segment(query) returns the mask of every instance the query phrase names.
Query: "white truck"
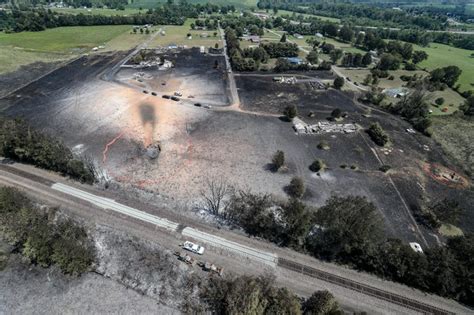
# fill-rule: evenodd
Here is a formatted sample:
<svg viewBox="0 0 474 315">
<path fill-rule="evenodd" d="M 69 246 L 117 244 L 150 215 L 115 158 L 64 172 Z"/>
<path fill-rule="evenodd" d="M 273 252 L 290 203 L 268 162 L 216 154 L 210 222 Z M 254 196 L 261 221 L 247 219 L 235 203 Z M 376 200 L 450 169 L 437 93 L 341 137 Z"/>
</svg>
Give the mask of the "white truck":
<svg viewBox="0 0 474 315">
<path fill-rule="evenodd" d="M 195 253 L 201 255 L 204 253 L 205 248 L 197 244 L 193 243 L 189 241 L 186 241 L 182 246 L 184 249 Z"/>
</svg>

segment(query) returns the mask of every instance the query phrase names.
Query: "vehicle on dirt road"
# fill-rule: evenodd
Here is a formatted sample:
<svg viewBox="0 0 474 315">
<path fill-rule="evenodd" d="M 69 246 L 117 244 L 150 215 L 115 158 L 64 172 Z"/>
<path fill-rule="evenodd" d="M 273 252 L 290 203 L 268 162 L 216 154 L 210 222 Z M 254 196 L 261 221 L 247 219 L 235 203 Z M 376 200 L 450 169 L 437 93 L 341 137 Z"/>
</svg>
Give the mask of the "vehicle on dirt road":
<svg viewBox="0 0 474 315">
<path fill-rule="evenodd" d="M 205 248 L 199 245 L 189 241 L 187 241 L 182 245 L 183 249 L 190 251 L 197 254 L 202 255 L 204 252 Z"/>
<path fill-rule="evenodd" d="M 162 98 L 166 99 L 170 99 L 172 97 L 168 95 L 163 95 Z"/>
</svg>

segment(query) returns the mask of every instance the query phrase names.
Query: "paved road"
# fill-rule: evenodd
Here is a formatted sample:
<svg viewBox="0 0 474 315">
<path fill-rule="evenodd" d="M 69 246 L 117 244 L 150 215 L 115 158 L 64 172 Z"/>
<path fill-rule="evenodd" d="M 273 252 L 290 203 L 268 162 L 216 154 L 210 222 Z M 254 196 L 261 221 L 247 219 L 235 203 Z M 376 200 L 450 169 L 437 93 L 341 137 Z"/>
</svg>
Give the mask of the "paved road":
<svg viewBox="0 0 474 315">
<path fill-rule="evenodd" d="M 226 43 L 224 30 L 222 28 L 219 22 L 218 26 L 220 35 L 223 43 L 224 53 L 228 75 L 229 83 L 229 87 L 231 95 L 232 100 L 231 101 L 231 107 L 233 107 L 236 109 L 240 108 L 240 100 L 234 76 L 230 62 L 227 50 L 227 43 Z"/>
<path fill-rule="evenodd" d="M 211 251 L 224 250 L 245 257 L 251 261 L 265 265 L 275 270 L 291 270 L 312 277 L 314 281 L 323 281 L 327 283 L 326 287 L 335 286 L 356 292 L 368 298 L 374 298 L 397 306 L 402 306 L 407 310 L 439 314 L 450 314 L 464 309 L 458 305 L 437 297 L 428 296 L 411 289 L 399 290 L 400 285 L 381 281 L 371 276 L 358 273 L 333 265 L 317 263 L 312 258 L 253 239 L 238 236 L 228 231 L 217 231 L 198 223 L 192 225 L 188 222 L 181 222 L 179 217 L 168 218 L 163 215 L 158 216 L 139 208 L 140 202 L 136 201 L 137 206 L 132 207 L 117 201 L 115 196 L 103 196 L 103 192 L 98 191 L 91 187 L 78 185 L 71 182 L 66 183 L 44 175 L 44 171 L 39 170 L 19 164 L 12 166 L 0 165 L 0 184 L 21 187 L 28 193 L 46 200 L 60 200 L 69 207 L 83 207 L 89 205 L 86 216 L 101 209 L 105 213 L 114 213 L 127 222 L 127 218 L 153 225 L 165 235 L 174 235 L 178 234 L 203 244 Z"/>
</svg>

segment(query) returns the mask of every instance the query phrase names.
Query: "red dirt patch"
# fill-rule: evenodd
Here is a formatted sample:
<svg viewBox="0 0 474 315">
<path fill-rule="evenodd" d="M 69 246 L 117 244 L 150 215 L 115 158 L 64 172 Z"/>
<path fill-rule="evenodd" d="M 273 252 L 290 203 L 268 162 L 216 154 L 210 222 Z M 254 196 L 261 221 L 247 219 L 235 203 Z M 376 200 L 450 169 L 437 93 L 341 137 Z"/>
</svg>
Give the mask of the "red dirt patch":
<svg viewBox="0 0 474 315">
<path fill-rule="evenodd" d="M 469 185 L 469 180 L 457 172 L 453 170 L 439 164 L 435 163 L 424 163 L 423 168 L 426 174 L 438 182 L 453 188 L 462 189 L 466 189 Z"/>
</svg>

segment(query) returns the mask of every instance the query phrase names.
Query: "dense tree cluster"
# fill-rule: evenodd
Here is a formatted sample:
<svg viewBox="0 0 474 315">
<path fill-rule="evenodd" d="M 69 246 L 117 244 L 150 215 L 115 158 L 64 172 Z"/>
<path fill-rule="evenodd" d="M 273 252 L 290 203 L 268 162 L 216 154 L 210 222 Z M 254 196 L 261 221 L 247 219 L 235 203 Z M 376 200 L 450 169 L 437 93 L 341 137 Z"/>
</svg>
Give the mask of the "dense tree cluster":
<svg viewBox="0 0 474 315">
<path fill-rule="evenodd" d="M 268 42 L 270 43 L 265 43 L 261 44 L 261 46 L 267 53 L 270 57 L 271 58 L 290 57 L 294 57 L 298 56 L 298 45 L 293 43 L 283 42 Z"/>
<path fill-rule="evenodd" d="M 305 14 L 312 14 L 340 18 L 346 23 L 356 25 L 362 25 L 380 27 L 406 27 L 437 30 L 444 30 L 446 27 L 447 16 L 424 14 L 420 11 L 416 15 L 390 8 L 384 8 L 362 4 L 328 3 L 330 2 L 315 3 L 311 1 L 307 1 L 291 0 L 287 1 L 275 0 L 260 0 L 258 4 L 258 8 L 270 8 L 277 7 L 277 8 Z"/>
<path fill-rule="evenodd" d="M 458 79 L 462 72 L 462 71 L 459 67 L 455 66 L 446 66 L 446 67 L 434 69 L 434 70 L 430 72 L 430 81 L 433 83 L 443 83 L 450 87 L 453 87 L 456 83 Z"/>
<path fill-rule="evenodd" d="M 385 146 L 389 141 L 389 137 L 388 135 L 383 129 L 378 122 L 371 124 L 369 128 L 368 127 L 367 132 L 371 138 L 377 145 L 381 146 Z"/>
<path fill-rule="evenodd" d="M 204 27 L 209 30 L 216 30 L 218 26 L 218 20 L 216 19 L 212 19 L 206 18 L 208 19 L 196 19 L 194 23 L 191 24 L 191 29 L 201 28 L 205 28 Z"/>
<path fill-rule="evenodd" d="M 2 187 L 0 190 L 0 229 L 9 242 L 15 246 L 18 250 L 32 262 L 41 266 L 46 267 L 54 264 L 60 267 L 62 271 L 69 274 L 78 275 L 88 270 L 94 260 L 95 254 L 91 243 L 84 229 L 70 220 L 55 222 L 49 218 L 49 215 L 36 207 L 33 204 L 24 194 L 17 190 L 12 188 Z"/>
<path fill-rule="evenodd" d="M 341 61 L 341 65 L 347 67 L 365 67 L 369 66 L 372 62 L 372 57 L 369 52 L 363 55 L 359 53 L 345 53 Z"/>
<path fill-rule="evenodd" d="M 383 221 L 376 207 L 364 197 L 349 196 L 345 197 L 332 196 L 324 206 L 318 209 L 309 208 L 300 200 L 292 198 L 283 203 L 276 201 L 268 195 L 253 194 L 249 192 L 238 191 L 231 199 L 228 219 L 241 227 L 250 235 L 264 238 L 280 245 L 292 247 L 296 249 L 309 251 L 317 258 L 348 264 L 353 267 L 373 273 L 390 280 L 397 281 L 427 291 L 458 300 L 471 305 L 474 300 L 472 288 L 474 284 L 474 271 L 471 258 L 474 254 L 474 234 L 468 234 L 463 237 L 449 239 L 445 247 L 424 248 L 424 254 L 414 252 L 409 245 L 397 239 L 387 239 L 384 233 Z M 432 205 L 441 220 L 450 220 L 455 217 L 446 212 L 446 203 Z"/>
<path fill-rule="evenodd" d="M 302 302 L 300 298 L 285 288 L 276 288 L 274 278 L 265 275 L 256 277 L 246 276 L 220 278 L 216 277 L 210 278 L 209 282 L 201 291 L 201 297 L 207 304 L 209 311 L 215 314 L 291 314 L 295 315 L 308 314 L 325 314 L 342 315 L 343 313 L 333 295 L 327 291 L 317 291 L 308 299 Z"/>
<path fill-rule="evenodd" d="M 421 132 L 425 133 L 429 132 L 427 130 L 431 125 L 431 121 L 429 115 L 429 105 L 426 99 L 425 91 L 419 90 L 415 90 L 415 91 L 405 96 L 397 103 L 392 107 L 392 111 L 404 117 L 412 124 L 414 128 Z"/>
<path fill-rule="evenodd" d="M 465 115 L 470 116 L 474 116 L 474 95 L 472 95 L 468 97 L 465 102 L 460 108 L 464 113 Z"/>
<path fill-rule="evenodd" d="M 83 162 L 75 158 L 70 150 L 63 144 L 57 140 L 32 129 L 23 121 L 0 118 L 0 155 L 21 162 L 29 163 L 42 168 L 58 172 L 72 177 L 83 182 L 90 183 L 94 182 L 94 173 L 90 166 L 86 166 Z"/>
<path fill-rule="evenodd" d="M 125 16 L 118 15 L 108 16 L 102 15 L 66 14 L 48 10 L 40 9 L 14 10 L 10 13 L 5 11 L 0 11 L 0 30 L 16 32 L 27 31 L 41 31 L 50 28 L 65 26 L 115 25 L 142 25 L 146 24 L 163 25 L 182 25 L 188 17 L 193 18 L 197 18 L 199 14 L 199 7 L 189 4 L 178 5 L 172 4 L 166 4 L 155 9 L 151 9 L 144 13 Z"/>
</svg>

